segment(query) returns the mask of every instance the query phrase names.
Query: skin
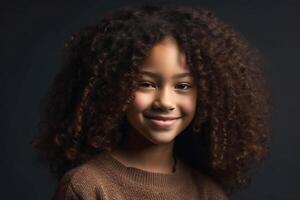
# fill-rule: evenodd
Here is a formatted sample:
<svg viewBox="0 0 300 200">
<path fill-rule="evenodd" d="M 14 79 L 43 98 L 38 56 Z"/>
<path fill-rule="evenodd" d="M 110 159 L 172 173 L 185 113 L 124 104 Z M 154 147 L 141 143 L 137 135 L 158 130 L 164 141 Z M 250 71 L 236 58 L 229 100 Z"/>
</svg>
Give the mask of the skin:
<svg viewBox="0 0 300 200">
<path fill-rule="evenodd" d="M 124 146 L 116 148 L 110 154 L 128 167 L 133 167 L 147 171 L 162 173 L 171 173 L 174 162 L 173 155 L 173 148 L 175 139 L 191 122 L 194 117 L 196 108 L 197 89 L 189 69 L 186 64 L 185 55 L 181 53 L 176 42 L 171 38 L 167 37 L 152 48 L 149 55 L 141 69 L 142 72 L 151 72 L 156 74 L 156 77 L 145 74 L 139 79 L 140 84 L 138 89 L 135 93 L 135 97 L 127 109 L 126 114 L 129 124 L 128 137 Z M 165 116 L 178 117 L 173 125 L 167 128 L 157 128 L 146 116 L 150 114 Z M 175 78 L 174 76 L 183 73 L 188 73 L 191 75 Z"/>
</svg>

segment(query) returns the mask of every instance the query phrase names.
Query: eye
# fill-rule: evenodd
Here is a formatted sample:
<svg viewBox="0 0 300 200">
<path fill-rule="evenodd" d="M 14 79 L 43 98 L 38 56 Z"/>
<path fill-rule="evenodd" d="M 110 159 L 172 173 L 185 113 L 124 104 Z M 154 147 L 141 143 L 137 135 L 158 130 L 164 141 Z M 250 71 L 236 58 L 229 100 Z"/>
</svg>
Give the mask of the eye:
<svg viewBox="0 0 300 200">
<path fill-rule="evenodd" d="M 193 87 L 189 84 L 183 83 L 181 84 L 176 85 L 180 87 L 178 88 L 182 90 L 187 90 Z"/>
<path fill-rule="evenodd" d="M 155 85 L 153 83 L 149 82 L 142 81 L 144 82 L 140 82 L 139 85 L 140 87 L 149 88 L 152 86 L 155 87 Z"/>
</svg>

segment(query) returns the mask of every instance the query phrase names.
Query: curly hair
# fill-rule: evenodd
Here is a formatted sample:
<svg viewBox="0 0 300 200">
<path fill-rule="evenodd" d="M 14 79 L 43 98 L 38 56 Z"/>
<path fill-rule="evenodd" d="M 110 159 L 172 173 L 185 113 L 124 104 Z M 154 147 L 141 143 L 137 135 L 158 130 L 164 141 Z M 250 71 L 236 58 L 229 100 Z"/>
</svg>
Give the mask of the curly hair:
<svg viewBox="0 0 300 200">
<path fill-rule="evenodd" d="M 140 67 L 154 45 L 166 37 L 173 37 L 186 56 L 186 61 L 195 78 L 198 89 L 197 96 L 197 105 L 195 117 L 189 126 L 176 138 L 174 147 L 176 154 L 193 167 L 203 171 L 220 183 L 228 194 L 248 185 L 257 166 L 268 155 L 269 149 L 268 139 L 270 130 L 269 123 L 269 115 L 271 108 L 271 100 L 262 68 L 263 64 L 259 51 L 251 46 L 247 40 L 230 26 L 219 19 L 209 10 L 201 8 L 193 8 L 181 6 L 165 6 L 146 5 L 134 7 L 123 7 L 108 13 L 101 18 L 97 24 L 87 27 L 75 34 L 65 44 L 65 54 L 62 66 L 47 94 L 42 101 L 39 126 L 39 135 L 34 138 L 32 142 L 33 147 L 38 150 L 38 157 L 50 164 L 51 171 L 59 178 L 68 170 L 85 162 L 93 156 L 104 150 L 110 150 L 122 142 L 127 124 L 125 116 L 126 108 L 134 98 L 133 94 L 138 85 L 137 80 Z"/>
</svg>

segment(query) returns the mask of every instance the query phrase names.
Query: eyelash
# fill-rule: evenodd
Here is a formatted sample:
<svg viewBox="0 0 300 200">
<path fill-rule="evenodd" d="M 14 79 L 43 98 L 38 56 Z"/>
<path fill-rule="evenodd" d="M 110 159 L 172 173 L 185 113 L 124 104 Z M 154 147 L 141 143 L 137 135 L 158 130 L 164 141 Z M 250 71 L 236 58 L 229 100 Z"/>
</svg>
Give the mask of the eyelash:
<svg viewBox="0 0 300 200">
<path fill-rule="evenodd" d="M 153 85 L 151 86 L 156 85 L 154 83 L 143 81 L 144 82 L 140 82 L 140 86 L 143 87 L 146 85 Z M 186 89 L 181 89 L 183 90 L 187 90 L 193 87 L 189 84 L 183 83 L 180 84 L 177 85 L 179 85 L 189 87 Z"/>
</svg>

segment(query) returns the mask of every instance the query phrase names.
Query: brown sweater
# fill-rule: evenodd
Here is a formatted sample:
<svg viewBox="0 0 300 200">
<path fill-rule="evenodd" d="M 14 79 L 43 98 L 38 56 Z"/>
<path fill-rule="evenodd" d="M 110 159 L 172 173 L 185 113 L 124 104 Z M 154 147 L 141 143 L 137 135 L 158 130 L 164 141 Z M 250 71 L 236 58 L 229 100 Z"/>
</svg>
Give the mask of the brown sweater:
<svg viewBox="0 0 300 200">
<path fill-rule="evenodd" d="M 61 180 L 57 189 L 54 199 L 59 200 L 65 199 L 70 200 L 156 200 L 226 200 L 228 199 L 222 189 L 211 179 L 209 177 L 194 170 L 181 161 L 177 159 L 176 171 L 169 174 L 150 172 L 135 168 L 126 166 L 117 160 L 108 153 L 107 152 L 103 152 L 93 159 L 82 165 L 67 172 Z"/>
</svg>

